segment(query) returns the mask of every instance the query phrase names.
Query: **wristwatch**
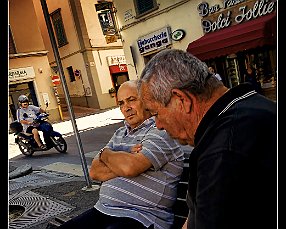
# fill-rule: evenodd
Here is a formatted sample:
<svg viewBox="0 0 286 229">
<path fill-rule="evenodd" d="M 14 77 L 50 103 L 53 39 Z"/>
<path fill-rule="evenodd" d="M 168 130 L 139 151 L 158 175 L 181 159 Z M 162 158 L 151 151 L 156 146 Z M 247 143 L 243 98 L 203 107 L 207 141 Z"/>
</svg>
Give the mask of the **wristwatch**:
<svg viewBox="0 0 286 229">
<path fill-rule="evenodd" d="M 102 152 L 106 149 L 105 148 L 101 148 L 103 149 L 100 149 L 98 155 L 98 159 L 101 160 L 101 156 Z"/>
</svg>

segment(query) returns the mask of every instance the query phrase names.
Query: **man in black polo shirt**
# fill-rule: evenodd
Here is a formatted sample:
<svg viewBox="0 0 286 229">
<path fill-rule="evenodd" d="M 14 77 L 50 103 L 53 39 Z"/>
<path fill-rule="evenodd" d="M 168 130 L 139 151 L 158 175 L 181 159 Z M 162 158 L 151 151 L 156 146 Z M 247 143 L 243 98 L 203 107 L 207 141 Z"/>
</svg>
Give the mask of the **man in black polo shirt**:
<svg viewBox="0 0 286 229">
<path fill-rule="evenodd" d="M 276 103 L 256 92 L 250 83 L 245 83 L 229 89 L 209 72 L 207 65 L 191 54 L 181 50 L 169 49 L 160 52 L 149 61 L 142 72 L 138 87 L 145 106 L 155 118 L 157 128 L 166 130 L 172 138 L 176 139 L 183 144 L 188 144 L 194 147 L 189 159 L 190 166 L 189 183 L 187 198 L 187 203 L 190 209 L 188 219 L 183 228 L 194 229 L 246 229 L 263 228 L 268 229 L 276 228 L 276 213 L 277 209 L 276 202 L 277 187 L 276 180 L 277 171 L 276 167 L 277 155 L 277 122 Z"/>
</svg>

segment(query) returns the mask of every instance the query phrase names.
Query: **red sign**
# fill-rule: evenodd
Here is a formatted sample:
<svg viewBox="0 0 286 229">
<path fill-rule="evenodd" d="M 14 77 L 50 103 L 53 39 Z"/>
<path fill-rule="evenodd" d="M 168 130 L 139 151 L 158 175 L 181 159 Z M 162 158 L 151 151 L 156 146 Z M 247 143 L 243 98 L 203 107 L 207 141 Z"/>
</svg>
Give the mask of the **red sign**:
<svg viewBox="0 0 286 229">
<path fill-rule="evenodd" d="M 60 79 L 58 75 L 54 75 L 53 77 L 52 75 L 52 81 L 54 85 L 59 85 L 60 83 Z"/>
<path fill-rule="evenodd" d="M 116 73 L 124 72 L 128 72 L 127 67 L 127 65 L 125 64 L 121 64 L 119 65 L 113 65 L 109 66 L 109 69 L 111 74 Z"/>
</svg>

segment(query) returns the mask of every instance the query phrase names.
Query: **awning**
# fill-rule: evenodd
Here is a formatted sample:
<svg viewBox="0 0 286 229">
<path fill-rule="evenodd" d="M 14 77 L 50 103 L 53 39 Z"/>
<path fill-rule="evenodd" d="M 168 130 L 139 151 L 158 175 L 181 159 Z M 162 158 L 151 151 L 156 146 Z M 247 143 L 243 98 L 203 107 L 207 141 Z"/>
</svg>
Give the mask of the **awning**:
<svg viewBox="0 0 286 229">
<path fill-rule="evenodd" d="M 248 49 L 255 48 L 259 46 L 270 45 L 276 45 L 276 37 L 277 19 L 276 14 L 271 14 L 240 24 L 232 26 L 228 28 L 222 29 L 218 31 L 206 34 L 200 38 L 192 42 L 188 46 L 187 51 L 191 53 L 200 59 L 204 60 L 235 53 Z"/>
</svg>

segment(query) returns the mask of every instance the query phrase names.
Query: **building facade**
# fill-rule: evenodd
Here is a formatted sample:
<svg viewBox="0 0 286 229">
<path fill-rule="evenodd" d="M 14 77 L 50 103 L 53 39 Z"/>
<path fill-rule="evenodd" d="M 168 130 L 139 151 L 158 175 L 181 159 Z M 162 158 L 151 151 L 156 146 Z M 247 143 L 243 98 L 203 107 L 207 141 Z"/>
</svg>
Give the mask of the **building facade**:
<svg viewBox="0 0 286 229">
<path fill-rule="evenodd" d="M 36 14 L 34 9 L 32 0 L 9 0 L 9 69 L 8 73 L 9 85 L 9 122 L 16 120 L 16 111 L 18 108 L 18 99 L 19 95 L 24 94 L 28 96 L 30 100 L 30 102 L 47 110 L 50 114 L 50 120 L 59 120 L 60 116 L 55 95 L 54 95 L 52 82 L 50 77 L 52 73 L 47 56 L 48 52 L 45 47 L 37 21 Z M 48 107 L 46 108 L 46 103 L 48 103 Z"/>
<path fill-rule="evenodd" d="M 66 81 L 71 99 L 73 105 L 83 106 L 101 109 L 117 106 L 116 97 L 110 93 L 114 88 L 116 91 L 120 84 L 129 79 L 122 43 L 117 31 L 117 26 L 113 10 L 113 5 L 112 1 L 107 1 L 102 4 L 98 1 L 90 0 L 63 0 L 59 1 L 51 0 L 46 0 L 47 5 L 55 36 L 57 41 L 58 49 Z M 40 0 L 34 0 L 35 8 L 43 39 L 48 51 L 48 58 L 52 69 L 53 75 L 59 75 L 57 64 L 54 56 L 41 5 Z M 64 92 L 60 83 L 57 88 L 61 103 L 65 103 Z"/>
<path fill-rule="evenodd" d="M 139 77 L 142 70 L 151 57 L 162 50 L 168 48 L 187 50 L 208 64 L 213 66 L 221 76 L 225 85 L 229 88 L 245 81 L 245 75 L 248 67 L 255 69 L 256 75 L 265 95 L 276 101 L 277 63 L 277 19 L 276 12 L 277 4 L 276 0 L 242 0 L 238 1 L 222 0 L 211 0 L 207 1 L 193 0 L 125 0 L 104 1 L 88 0 L 45 0 L 55 36 L 65 79 L 71 99 L 73 105 L 104 109 L 116 106 L 116 92 L 121 83 Z M 49 36 L 40 0 L 10 0 L 9 5 L 9 115 L 11 121 L 15 120 L 15 112 L 18 107 L 17 98 L 20 94 L 28 94 L 33 104 L 43 106 L 47 102 L 51 120 L 61 120 L 61 107 L 66 103 L 63 86 Z"/>
<path fill-rule="evenodd" d="M 169 48 L 180 49 L 185 50 L 193 54 L 202 60 L 208 65 L 212 65 L 221 76 L 225 85 L 230 88 L 239 84 L 245 81 L 245 75 L 248 67 L 255 69 L 257 79 L 261 84 L 264 94 L 270 98 L 276 101 L 277 57 L 277 40 L 276 36 L 277 32 L 277 19 L 276 12 L 277 4 L 276 0 L 241 0 L 237 1 L 223 0 L 211 0 L 207 1 L 191 0 L 114 0 L 115 7 L 127 65 L 130 78 L 134 75 L 138 78 L 145 65 L 150 59 L 154 55 L 164 49 Z"/>
<path fill-rule="evenodd" d="M 9 5 L 9 27 L 10 31 L 9 38 L 9 114 L 10 122 L 16 119 L 17 99 L 20 94 L 25 94 L 29 96 L 31 103 L 43 107 L 47 100 L 51 121 L 62 119 L 61 112 L 66 103 L 66 97 L 62 79 L 65 80 L 72 105 L 103 109 L 117 106 L 116 93 L 119 86 L 126 81 L 132 79 L 129 75 L 114 10 L 113 1 L 75 0 L 10 0 Z M 44 14 L 43 2 L 45 3 L 55 39 L 63 74 L 61 74 L 53 51 L 52 40 L 47 28 L 47 24 Z"/>
</svg>

